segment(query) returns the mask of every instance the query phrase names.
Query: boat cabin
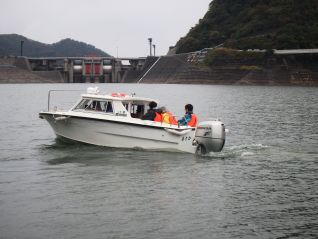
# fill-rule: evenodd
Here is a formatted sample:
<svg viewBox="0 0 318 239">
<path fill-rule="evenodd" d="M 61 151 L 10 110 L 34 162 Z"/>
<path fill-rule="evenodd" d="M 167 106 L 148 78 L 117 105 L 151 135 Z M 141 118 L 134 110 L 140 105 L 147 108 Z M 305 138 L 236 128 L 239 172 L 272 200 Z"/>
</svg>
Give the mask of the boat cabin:
<svg viewBox="0 0 318 239">
<path fill-rule="evenodd" d="M 115 93 L 110 94 L 112 95 L 93 94 L 83 94 L 81 99 L 71 110 L 73 111 L 91 113 L 95 113 L 109 115 L 128 117 L 135 118 L 140 118 L 147 112 L 148 106 L 151 101 L 158 103 L 157 101 L 152 99 L 141 97 L 134 95 L 128 95 L 120 93 L 121 94 Z"/>
</svg>

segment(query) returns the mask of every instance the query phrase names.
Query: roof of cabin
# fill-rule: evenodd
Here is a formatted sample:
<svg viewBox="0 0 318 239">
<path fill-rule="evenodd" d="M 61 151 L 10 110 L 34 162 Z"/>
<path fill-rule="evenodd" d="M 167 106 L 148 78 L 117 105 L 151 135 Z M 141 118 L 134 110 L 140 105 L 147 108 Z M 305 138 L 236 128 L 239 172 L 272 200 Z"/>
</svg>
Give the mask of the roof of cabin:
<svg viewBox="0 0 318 239">
<path fill-rule="evenodd" d="M 104 94 L 82 94 L 82 98 L 102 99 L 106 100 L 121 101 L 138 101 L 149 102 L 153 101 L 157 103 L 159 103 L 158 101 L 150 98 L 135 96 L 137 95 L 127 95 L 115 96 Z"/>
</svg>

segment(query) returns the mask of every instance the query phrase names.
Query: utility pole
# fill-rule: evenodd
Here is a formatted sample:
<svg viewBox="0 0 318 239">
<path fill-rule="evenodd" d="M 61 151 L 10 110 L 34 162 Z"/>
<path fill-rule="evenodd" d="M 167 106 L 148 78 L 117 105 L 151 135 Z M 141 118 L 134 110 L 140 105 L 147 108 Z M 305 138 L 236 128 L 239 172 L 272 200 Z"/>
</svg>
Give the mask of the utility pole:
<svg viewBox="0 0 318 239">
<path fill-rule="evenodd" d="M 23 46 L 24 42 L 25 41 L 21 40 L 20 45 L 20 55 L 22 58 L 23 54 Z"/>
<path fill-rule="evenodd" d="M 154 54 L 152 55 L 156 56 L 156 45 L 154 43 L 153 46 Z"/>
<path fill-rule="evenodd" d="M 152 38 L 148 38 L 148 39 L 150 46 L 150 56 L 152 56 Z"/>
</svg>

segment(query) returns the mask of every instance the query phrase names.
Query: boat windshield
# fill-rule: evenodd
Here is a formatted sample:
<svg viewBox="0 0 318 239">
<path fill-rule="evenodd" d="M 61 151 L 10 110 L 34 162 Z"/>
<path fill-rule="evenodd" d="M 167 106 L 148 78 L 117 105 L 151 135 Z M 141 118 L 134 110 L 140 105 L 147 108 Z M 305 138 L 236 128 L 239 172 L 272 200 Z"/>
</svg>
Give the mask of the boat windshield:
<svg viewBox="0 0 318 239">
<path fill-rule="evenodd" d="M 113 113 L 113 110 L 112 101 L 103 100 L 93 99 L 83 99 L 74 109 L 75 111 L 80 110 L 94 111 L 101 112 L 109 113 Z"/>
<path fill-rule="evenodd" d="M 142 104 L 132 104 L 131 107 L 131 112 L 130 110 L 131 116 L 131 117 L 136 118 L 141 118 L 144 114 L 144 105 Z"/>
<path fill-rule="evenodd" d="M 132 118 L 140 118 L 144 115 L 145 111 L 145 102 L 132 101 L 130 102 L 123 102 L 123 104 L 126 109 L 130 114 Z"/>
</svg>

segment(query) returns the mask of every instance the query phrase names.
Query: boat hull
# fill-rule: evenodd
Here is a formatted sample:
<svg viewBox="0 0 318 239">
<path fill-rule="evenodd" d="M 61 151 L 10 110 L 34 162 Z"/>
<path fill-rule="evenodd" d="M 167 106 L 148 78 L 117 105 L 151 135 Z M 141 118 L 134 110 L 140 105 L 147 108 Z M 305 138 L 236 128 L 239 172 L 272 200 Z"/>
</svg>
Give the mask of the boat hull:
<svg viewBox="0 0 318 239">
<path fill-rule="evenodd" d="M 175 151 L 191 153 L 195 153 L 196 147 L 193 143 L 195 133 L 195 129 L 176 130 L 161 126 L 154 126 L 116 121 L 70 116 L 60 116 L 49 113 L 40 113 L 40 117 L 46 119 L 51 126 L 56 135 L 65 138 L 80 142 L 96 145 L 111 147 L 126 148 L 138 148 L 150 150 L 171 151 Z"/>
</svg>

